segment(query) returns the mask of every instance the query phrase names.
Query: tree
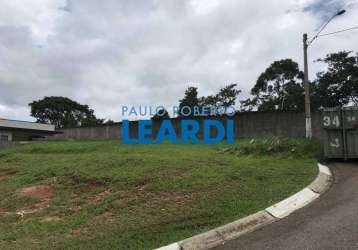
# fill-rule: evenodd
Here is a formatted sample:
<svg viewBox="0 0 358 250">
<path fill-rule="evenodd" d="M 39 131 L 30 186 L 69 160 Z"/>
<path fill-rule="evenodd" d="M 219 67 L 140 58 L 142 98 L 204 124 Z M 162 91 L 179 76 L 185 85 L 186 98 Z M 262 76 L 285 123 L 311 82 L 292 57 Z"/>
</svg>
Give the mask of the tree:
<svg viewBox="0 0 358 250">
<path fill-rule="evenodd" d="M 235 106 L 237 97 L 241 92 L 241 90 L 237 89 L 237 84 L 230 84 L 220 89 L 218 93 L 215 95 L 204 96 L 199 99 L 199 105 L 201 108 L 206 107 L 212 107 L 216 109 L 216 110 L 220 110 L 222 108 L 226 108 L 230 107 Z"/>
<path fill-rule="evenodd" d="M 351 55 L 352 52 L 343 51 L 336 53 L 329 54 L 323 59 L 318 59 L 317 61 L 326 63 L 328 66 L 326 71 L 319 72 L 316 79 L 313 84 L 312 105 L 314 109 L 321 107 L 330 107 L 343 106 L 352 103 L 358 105 L 358 55 Z"/>
<path fill-rule="evenodd" d="M 243 112 L 247 112 L 252 111 L 256 108 L 257 104 L 257 102 L 258 102 L 256 97 L 255 97 L 251 99 L 249 98 L 248 98 L 244 100 L 240 101 L 240 111 Z"/>
<path fill-rule="evenodd" d="M 31 115 L 37 119 L 37 122 L 54 124 L 58 128 L 63 128 L 85 126 L 91 126 L 100 124 L 104 123 L 102 119 L 97 119 L 92 109 L 89 109 L 88 105 L 82 105 L 70 99 L 65 97 L 60 97 L 52 96 L 50 97 L 44 97 L 43 99 L 29 103 L 29 105 L 31 108 Z"/>
<path fill-rule="evenodd" d="M 219 90 L 218 94 L 214 95 L 210 95 L 206 97 L 201 97 L 199 103 L 203 106 L 227 107 L 234 106 L 236 102 L 237 97 L 241 92 L 241 90 L 237 89 L 237 84 L 229 84 Z"/>
<path fill-rule="evenodd" d="M 102 123 L 105 125 L 113 125 L 117 123 L 110 119 L 107 120 Z"/>
<path fill-rule="evenodd" d="M 209 107 L 218 110 L 221 108 L 227 108 L 235 105 L 237 97 L 242 91 L 237 88 L 237 84 L 230 84 L 220 89 L 218 93 L 214 95 L 204 96 L 198 98 L 198 92 L 196 87 L 190 87 L 186 90 L 184 98 L 180 100 L 179 110 L 186 106 L 190 107 L 192 111 L 192 116 L 194 112 L 192 107 L 197 107 L 200 114 L 204 107 Z M 185 113 L 187 113 L 185 109 Z M 231 110 L 228 112 L 232 112 Z M 211 114 L 206 114 L 209 115 Z"/>
<path fill-rule="evenodd" d="M 150 119 L 155 120 L 163 120 L 170 119 L 170 118 L 169 114 L 167 110 L 163 108 L 162 108 L 158 110 L 157 110 L 156 114 Z"/>
<path fill-rule="evenodd" d="M 252 110 L 255 106 L 259 111 L 284 110 L 300 111 L 304 110 L 304 97 L 303 76 L 303 72 L 300 71 L 297 63 L 290 59 L 283 59 L 272 63 L 259 77 L 251 91 L 251 94 L 255 97 L 241 102 L 243 109 Z"/>
<path fill-rule="evenodd" d="M 194 107 L 199 107 L 199 105 L 198 92 L 196 87 L 187 87 L 189 88 L 185 91 L 184 98 L 180 100 L 179 101 L 179 116 L 193 116 L 194 114 Z"/>
</svg>

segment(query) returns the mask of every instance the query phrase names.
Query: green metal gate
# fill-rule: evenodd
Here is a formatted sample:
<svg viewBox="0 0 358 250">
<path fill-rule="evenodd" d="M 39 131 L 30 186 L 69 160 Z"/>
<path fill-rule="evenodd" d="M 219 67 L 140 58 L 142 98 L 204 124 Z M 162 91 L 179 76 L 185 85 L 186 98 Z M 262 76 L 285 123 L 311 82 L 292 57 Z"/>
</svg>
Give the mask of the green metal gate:
<svg viewBox="0 0 358 250">
<path fill-rule="evenodd" d="M 347 107 L 343 108 L 327 108 L 323 110 L 322 115 L 323 136 L 324 154 L 326 158 L 342 158 L 346 159 L 351 158 L 358 158 L 358 107 Z"/>
</svg>

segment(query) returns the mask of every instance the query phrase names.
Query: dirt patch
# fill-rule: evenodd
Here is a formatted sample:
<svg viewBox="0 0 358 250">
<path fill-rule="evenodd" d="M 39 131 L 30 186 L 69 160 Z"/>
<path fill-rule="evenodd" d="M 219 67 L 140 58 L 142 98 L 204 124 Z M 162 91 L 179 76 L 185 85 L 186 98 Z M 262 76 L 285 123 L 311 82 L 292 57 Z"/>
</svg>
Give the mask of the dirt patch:
<svg viewBox="0 0 358 250">
<path fill-rule="evenodd" d="M 104 185 L 102 182 L 94 180 L 87 180 L 85 183 L 86 187 L 90 189 L 100 187 Z"/>
<path fill-rule="evenodd" d="M 6 215 L 9 213 L 4 209 L 0 208 L 0 216 Z"/>
<path fill-rule="evenodd" d="M 96 204 L 102 201 L 111 193 L 110 190 L 106 190 L 88 198 L 88 203 L 93 204 L 91 205 Z"/>
<path fill-rule="evenodd" d="M 183 204 L 192 200 L 193 200 L 195 195 L 193 193 L 177 192 L 168 192 L 165 191 L 161 192 L 157 192 L 153 194 L 153 199 L 168 202 L 173 202 L 177 204 Z"/>
<path fill-rule="evenodd" d="M 62 220 L 62 217 L 64 216 L 56 215 L 50 215 L 45 217 L 40 221 L 44 223 L 49 222 L 58 221 Z"/>
<path fill-rule="evenodd" d="M 77 229 L 75 229 L 71 230 L 71 234 L 74 236 L 78 236 L 81 235 L 84 230 L 85 229 L 79 228 Z"/>
<path fill-rule="evenodd" d="M 40 199 L 40 202 L 27 206 L 20 208 L 16 210 L 17 213 L 22 215 L 25 214 L 34 213 L 49 207 L 51 198 L 52 198 L 53 194 L 53 187 L 49 185 L 35 185 L 37 186 L 32 186 L 24 188 L 21 189 L 16 192 L 17 195 L 21 197 L 28 197 Z"/>
<path fill-rule="evenodd" d="M 105 183 L 101 181 L 93 179 L 84 178 L 80 176 L 78 176 L 74 175 L 76 176 L 71 176 L 70 178 L 73 184 L 77 185 L 84 186 L 89 189 L 100 187 L 104 186 Z"/>
<path fill-rule="evenodd" d="M 3 181 L 8 179 L 8 176 L 0 176 L 0 181 Z"/>
<path fill-rule="evenodd" d="M 77 212 L 81 210 L 83 208 L 79 205 L 76 205 L 69 207 L 69 210 L 75 212 Z"/>
<path fill-rule="evenodd" d="M 49 207 L 50 200 L 46 200 L 44 201 L 27 206 L 17 209 L 16 212 L 17 213 L 21 215 L 26 214 L 35 213 L 39 211 Z"/>
<path fill-rule="evenodd" d="M 49 199 L 52 197 L 53 193 L 53 187 L 48 185 L 39 185 L 35 186 L 32 186 L 24 188 L 21 189 L 17 191 L 17 195 L 23 197 L 29 197 L 41 199 Z"/>
</svg>

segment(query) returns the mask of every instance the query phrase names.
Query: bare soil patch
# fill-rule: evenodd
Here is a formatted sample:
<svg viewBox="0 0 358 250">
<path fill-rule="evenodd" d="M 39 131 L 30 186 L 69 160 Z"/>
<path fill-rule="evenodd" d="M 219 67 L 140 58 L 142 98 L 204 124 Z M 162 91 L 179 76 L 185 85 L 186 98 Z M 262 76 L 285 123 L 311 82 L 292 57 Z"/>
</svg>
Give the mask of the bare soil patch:
<svg viewBox="0 0 358 250">
<path fill-rule="evenodd" d="M 24 188 L 21 189 L 17 191 L 17 195 L 24 197 L 29 197 L 41 199 L 49 199 L 52 197 L 53 193 L 53 187 L 48 185 L 35 185 L 37 186 L 32 186 Z"/>
<path fill-rule="evenodd" d="M 93 196 L 89 197 L 88 202 L 89 203 L 93 205 L 94 204 L 96 204 L 102 201 L 111 193 L 110 190 L 106 190 L 104 191 L 99 193 Z"/>
<path fill-rule="evenodd" d="M 0 216 L 8 214 L 8 212 L 4 209 L 0 208 Z"/>
<path fill-rule="evenodd" d="M 173 202 L 179 204 L 183 204 L 190 201 L 194 199 L 194 193 L 176 192 L 165 191 L 161 192 L 158 192 L 154 193 L 154 197 L 152 198 L 159 200 L 169 202 Z"/>
<path fill-rule="evenodd" d="M 21 197 L 28 197 L 40 199 L 41 200 L 37 203 L 17 209 L 16 212 L 21 214 L 25 214 L 34 213 L 41 210 L 49 207 L 51 198 L 52 198 L 53 194 L 53 187 L 49 185 L 35 185 L 37 186 L 32 186 L 24 188 L 21 189 L 16 192 L 17 195 Z"/>
<path fill-rule="evenodd" d="M 50 215 L 45 217 L 40 221 L 45 223 L 47 222 L 58 221 L 62 220 L 62 217 L 64 216 L 56 215 Z"/>
<path fill-rule="evenodd" d="M 27 214 L 34 213 L 49 207 L 50 200 L 46 200 L 44 201 L 27 206 L 17 209 L 16 212 L 20 214 Z"/>
<path fill-rule="evenodd" d="M 104 182 L 99 180 L 92 179 L 88 179 L 81 176 L 74 175 L 70 177 L 70 181 L 71 180 L 73 184 L 78 185 L 83 185 L 87 188 L 90 189 L 104 186 Z"/>
</svg>

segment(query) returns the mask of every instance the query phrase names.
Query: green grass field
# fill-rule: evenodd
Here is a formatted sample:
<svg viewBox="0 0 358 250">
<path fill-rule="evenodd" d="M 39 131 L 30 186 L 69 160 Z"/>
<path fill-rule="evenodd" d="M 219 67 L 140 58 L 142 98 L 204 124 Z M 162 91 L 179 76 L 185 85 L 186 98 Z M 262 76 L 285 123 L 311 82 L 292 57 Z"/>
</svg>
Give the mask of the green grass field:
<svg viewBox="0 0 358 250">
<path fill-rule="evenodd" d="M 186 238 L 248 215 L 271 205 L 298 191 L 313 181 L 317 173 L 316 161 L 319 150 L 318 142 L 272 138 L 264 140 L 240 140 L 234 145 L 174 145 L 170 144 L 154 145 L 121 145 L 118 141 L 52 142 L 26 145 L 0 151 L 0 249 L 150 249 Z"/>
</svg>

